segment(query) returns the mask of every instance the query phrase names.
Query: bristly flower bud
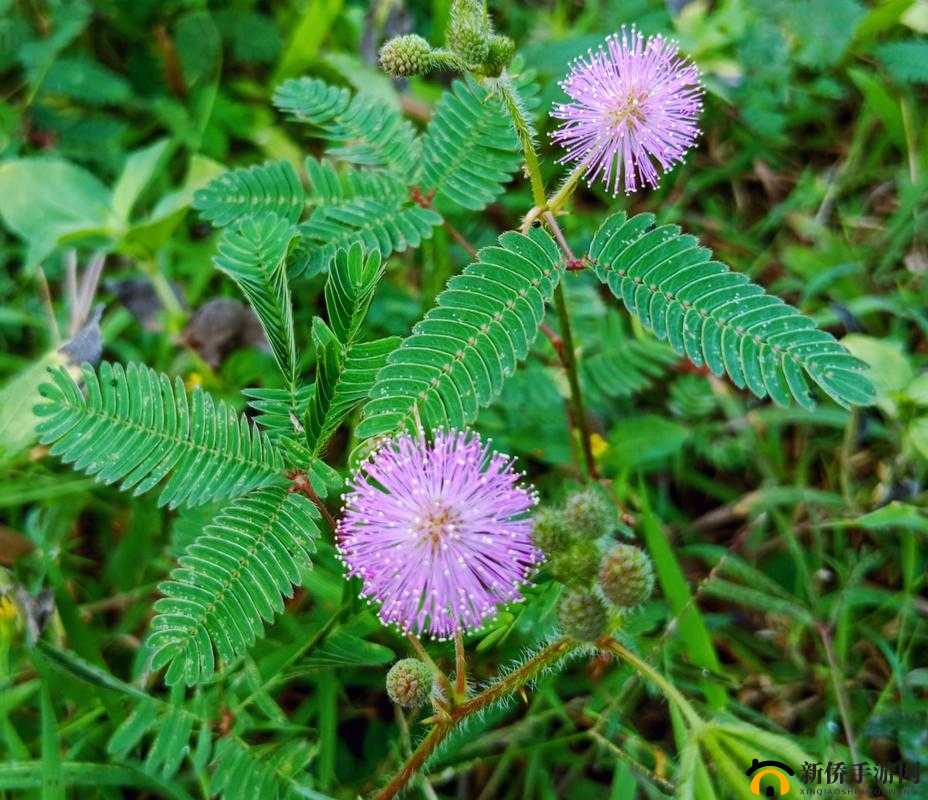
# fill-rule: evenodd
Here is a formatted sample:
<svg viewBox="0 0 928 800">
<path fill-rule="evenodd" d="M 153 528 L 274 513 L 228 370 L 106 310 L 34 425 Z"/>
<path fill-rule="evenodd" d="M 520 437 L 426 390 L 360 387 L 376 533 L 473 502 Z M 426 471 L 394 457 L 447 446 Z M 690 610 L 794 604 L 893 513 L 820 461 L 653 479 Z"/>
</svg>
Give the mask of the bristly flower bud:
<svg viewBox="0 0 928 800">
<path fill-rule="evenodd" d="M 388 695 L 393 702 L 406 708 L 418 707 L 428 700 L 432 690 L 433 674 L 430 668 L 423 662 L 414 658 L 406 658 L 395 663 L 389 671 L 386 677 L 386 688 Z"/>
<path fill-rule="evenodd" d="M 542 508 L 535 514 L 532 536 L 533 543 L 549 557 L 561 552 L 569 546 L 572 540 L 572 536 L 566 525 L 561 512 L 551 508 Z"/>
<path fill-rule="evenodd" d="M 449 48 L 459 55 L 469 67 L 476 67 L 484 64 L 488 57 L 490 49 L 491 26 L 484 2 L 480 0 L 455 0 L 452 4 L 450 18 L 446 36 L 446 43 Z"/>
<path fill-rule="evenodd" d="M 604 557 L 599 574 L 599 584 L 605 597 L 618 608 L 632 608 L 644 602 L 651 596 L 654 585 L 653 567 L 649 556 L 640 548 L 626 544 L 618 544 Z"/>
<path fill-rule="evenodd" d="M 558 617 L 561 628 L 564 634 L 582 641 L 594 641 L 606 633 L 608 618 L 606 606 L 596 594 L 588 591 L 570 591 L 561 598 L 558 607 Z"/>
<path fill-rule="evenodd" d="M 486 61 L 486 67 L 489 74 L 495 76 L 500 74 L 510 63 L 515 53 L 515 44 L 512 39 L 506 36 L 498 34 L 493 34 L 489 40 L 489 49 Z"/>
<path fill-rule="evenodd" d="M 431 45 L 421 36 L 414 34 L 395 37 L 384 44 L 380 51 L 380 64 L 385 71 L 395 77 L 405 77 L 423 74 L 431 70 L 433 66 Z"/>
<path fill-rule="evenodd" d="M 588 539 L 573 542 L 565 549 L 555 554 L 548 562 L 548 568 L 552 576 L 557 580 L 569 586 L 581 586 L 588 587 L 595 581 L 601 562 L 601 551 L 596 542 Z"/>
<path fill-rule="evenodd" d="M 611 503 L 598 491 L 594 489 L 587 489 L 571 495 L 567 500 L 564 510 L 564 519 L 573 534 L 582 537 L 597 538 L 611 531 L 615 524 L 615 510 Z"/>
</svg>

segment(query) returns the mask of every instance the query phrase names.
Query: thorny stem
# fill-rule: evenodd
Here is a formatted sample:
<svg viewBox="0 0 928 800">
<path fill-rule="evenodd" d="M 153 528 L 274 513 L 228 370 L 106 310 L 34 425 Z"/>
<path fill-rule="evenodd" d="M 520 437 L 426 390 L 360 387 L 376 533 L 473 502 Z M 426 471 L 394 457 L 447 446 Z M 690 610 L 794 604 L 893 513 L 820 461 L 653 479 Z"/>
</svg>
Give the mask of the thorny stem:
<svg viewBox="0 0 928 800">
<path fill-rule="evenodd" d="M 389 800 L 397 795 L 406 785 L 445 738 L 464 719 L 525 686 L 535 678 L 545 669 L 558 661 L 581 644 L 573 640 L 562 638 L 549 645 L 519 667 L 471 699 L 449 710 L 450 721 L 439 722 L 433 727 L 401 768 L 384 788 L 375 796 L 375 800 Z"/>
<path fill-rule="evenodd" d="M 569 265 L 577 262 L 553 214 L 548 211 L 550 204 L 546 195 L 530 124 L 525 118 L 521 107 L 508 84 L 500 81 L 501 94 L 512 119 L 523 149 L 526 170 L 530 181 L 535 207 L 525 219 L 536 218 L 542 214 L 562 250 Z M 562 283 L 560 281 L 554 289 L 554 302 L 559 321 L 563 343 L 563 361 L 569 384 L 574 422 L 580 433 L 581 443 L 587 475 L 592 480 L 598 479 L 598 472 L 592 450 L 589 425 L 581 390 L 571 324 Z M 571 176 L 555 197 L 561 205 L 573 190 L 569 186 L 576 183 Z"/>
<path fill-rule="evenodd" d="M 601 648 L 610 652 L 633 667 L 638 672 L 653 682 L 669 700 L 673 701 L 684 715 L 690 727 L 694 730 L 700 729 L 704 723 L 700 716 L 686 698 L 656 669 L 612 638 L 606 637 L 598 642 Z"/>
</svg>

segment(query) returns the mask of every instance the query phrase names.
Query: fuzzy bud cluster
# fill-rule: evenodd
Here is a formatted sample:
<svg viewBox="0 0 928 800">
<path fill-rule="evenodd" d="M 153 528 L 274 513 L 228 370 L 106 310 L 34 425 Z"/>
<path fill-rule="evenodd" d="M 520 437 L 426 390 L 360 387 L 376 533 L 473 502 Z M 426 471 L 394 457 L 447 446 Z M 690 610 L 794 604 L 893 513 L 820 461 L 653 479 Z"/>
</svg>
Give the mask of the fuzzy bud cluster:
<svg viewBox="0 0 928 800">
<path fill-rule="evenodd" d="M 431 695 L 434 676 L 431 669 L 423 662 L 415 658 L 407 658 L 396 662 L 389 671 L 386 677 L 386 689 L 391 701 L 405 708 L 412 708 L 417 707 L 425 703 Z"/>
<path fill-rule="evenodd" d="M 541 508 L 534 518 L 533 542 L 545 553 L 547 568 L 553 578 L 567 587 L 558 605 L 558 617 L 562 632 L 581 641 L 593 641 L 609 631 L 610 608 L 617 613 L 639 606 L 650 597 L 654 586 L 654 575 L 651 560 L 643 550 L 630 544 L 606 544 L 616 524 L 616 514 L 613 504 L 598 489 L 590 488 L 570 495 L 561 508 Z"/>
<path fill-rule="evenodd" d="M 515 53 L 515 45 L 511 38 L 493 32 L 492 25 L 483 0 L 453 0 L 444 48 L 434 48 L 421 36 L 413 34 L 396 37 L 385 43 L 380 51 L 380 66 L 393 77 L 407 77 L 424 74 L 437 69 L 448 69 L 454 71 L 471 71 L 497 77 L 510 63 Z"/>
</svg>

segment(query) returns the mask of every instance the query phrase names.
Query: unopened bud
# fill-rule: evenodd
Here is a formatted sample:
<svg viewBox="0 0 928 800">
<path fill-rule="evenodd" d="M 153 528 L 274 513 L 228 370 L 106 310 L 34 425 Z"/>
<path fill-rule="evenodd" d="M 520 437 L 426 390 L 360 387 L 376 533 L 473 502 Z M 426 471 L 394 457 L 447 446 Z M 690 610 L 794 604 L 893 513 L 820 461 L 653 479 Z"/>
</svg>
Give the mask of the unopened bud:
<svg viewBox="0 0 928 800">
<path fill-rule="evenodd" d="M 558 608 L 558 617 L 561 629 L 565 635 L 583 641 L 593 641 L 603 636 L 606 632 L 608 617 L 606 606 L 596 594 L 588 591 L 570 591 L 561 598 Z"/>
<path fill-rule="evenodd" d="M 601 552 L 595 541 L 589 540 L 580 540 L 572 543 L 565 549 L 557 553 L 548 560 L 548 568 L 551 574 L 556 580 L 571 586 L 590 586 L 595 580 L 599 569 L 601 558 Z"/>
<path fill-rule="evenodd" d="M 380 51 L 380 64 L 385 71 L 395 77 L 404 77 L 418 75 L 428 72 L 432 67 L 432 49 L 429 43 L 421 36 L 414 34 L 395 37 L 384 44 Z"/>
<path fill-rule="evenodd" d="M 489 39 L 485 31 L 479 26 L 467 23 L 460 23 L 452 26 L 448 38 L 448 46 L 462 58 L 468 66 L 482 65 L 487 59 L 490 51 Z"/>
<path fill-rule="evenodd" d="M 515 52 L 515 44 L 512 39 L 506 36 L 498 34 L 495 34 L 490 37 L 489 42 L 488 54 L 486 60 L 487 71 L 492 75 L 498 75 L 510 64 Z"/>
<path fill-rule="evenodd" d="M 386 679 L 386 688 L 388 695 L 393 702 L 401 706 L 408 708 L 416 707 L 426 702 L 430 697 L 433 681 L 433 674 L 430 668 L 423 662 L 414 658 L 406 658 L 395 663 L 388 672 Z"/>
<path fill-rule="evenodd" d="M 564 510 L 564 518 L 572 533 L 579 536 L 594 538 L 598 538 L 611 530 L 615 524 L 615 510 L 613 505 L 604 497 L 602 493 L 593 489 L 587 489 L 571 495 L 566 502 Z"/>
<path fill-rule="evenodd" d="M 604 557 L 599 575 L 599 585 L 604 595 L 611 603 L 620 608 L 632 608 L 644 602 L 651 596 L 654 585 L 653 567 L 649 556 L 640 548 L 626 544 L 618 544 Z"/>
<path fill-rule="evenodd" d="M 562 551 L 568 547 L 571 541 L 570 533 L 566 526 L 562 515 L 559 511 L 549 508 L 542 508 L 535 514 L 532 537 L 534 544 L 548 556 L 551 556 Z"/>
</svg>

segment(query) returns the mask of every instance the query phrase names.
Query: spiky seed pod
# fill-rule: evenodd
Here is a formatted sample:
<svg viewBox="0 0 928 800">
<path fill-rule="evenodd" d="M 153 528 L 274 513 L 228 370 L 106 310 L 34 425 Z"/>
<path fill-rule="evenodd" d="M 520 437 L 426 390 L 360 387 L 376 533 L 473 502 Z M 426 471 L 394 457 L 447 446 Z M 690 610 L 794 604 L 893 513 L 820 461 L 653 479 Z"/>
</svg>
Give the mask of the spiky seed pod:
<svg viewBox="0 0 928 800">
<path fill-rule="evenodd" d="M 595 581 L 598 573 L 602 556 L 601 552 L 595 541 L 587 540 L 573 541 L 566 549 L 555 554 L 548 562 L 549 571 L 555 579 L 569 586 L 581 586 L 588 587 Z"/>
<path fill-rule="evenodd" d="M 511 38 L 499 34 L 495 34 L 490 37 L 489 42 L 488 54 L 486 60 L 487 71 L 492 75 L 498 75 L 510 64 L 515 52 L 515 44 Z"/>
<path fill-rule="evenodd" d="M 629 608 L 639 605 L 648 599 L 653 591 L 654 583 L 653 567 L 649 556 L 640 548 L 626 544 L 617 544 L 603 559 L 599 574 L 599 585 L 609 602 L 620 608 Z"/>
<path fill-rule="evenodd" d="M 564 518 L 572 533 L 580 537 L 598 538 L 611 530 L 615 524 L 615 510 L 611 503 L 599 492 L 593 489 L 587 489 L 571 495 L 566 501 L 564 511 Z"/>
<path fill-rule="evenodd" d="M 558 610 L 558 617 L 561 628 L 564 634 L 582 641 L 594 641 L 606 633 L 608 617 L 606 606 L 599 596 L 589 591 L 575 591 L 567 592 L 560 600 Z"/>
<path fill-rule="evenodd" d="M 406 658 L 395 663 L 388 672 L 386 679 L 386 688 L 388 695 L 393 702 L 403 707 L 410 708 L 420 706 L 428 700 L 432 690 L 433 674 L 430 668 L 423 662 L 414 658 Z"/>
<path fill-rule="evenodd" d="M 554 555 L 564 550 L 570 545 L 572 538 L 560 511 L 549 508 L 542 508 L 535 514 L 532 538 L 534 544 L 548 556 Z"/>
<path fill-rule="evenodd" d="M 380 51 L 380 64 L 385 71 L 395 77 L 407 77 L 427 73 L 432 67 L 432 47 L 422 36 L 411 34 L 393 38 L 384 44 Z"/>
</svg>

